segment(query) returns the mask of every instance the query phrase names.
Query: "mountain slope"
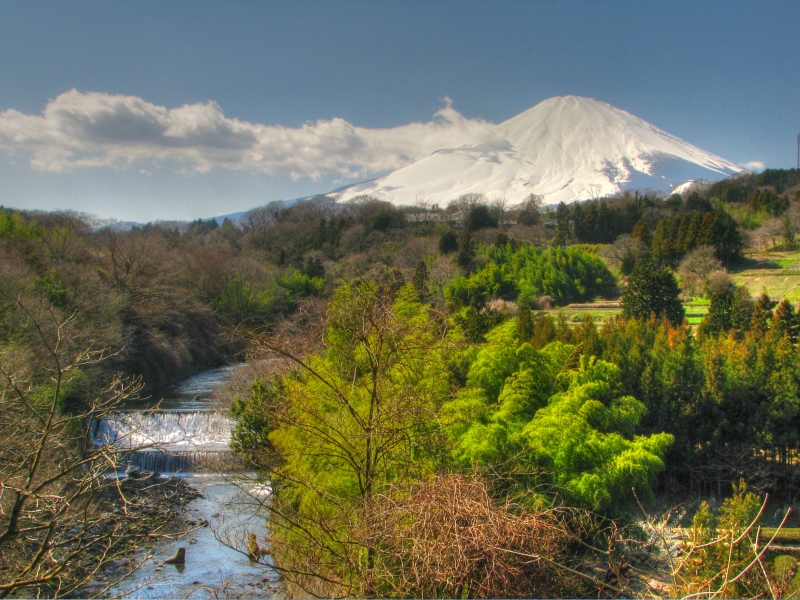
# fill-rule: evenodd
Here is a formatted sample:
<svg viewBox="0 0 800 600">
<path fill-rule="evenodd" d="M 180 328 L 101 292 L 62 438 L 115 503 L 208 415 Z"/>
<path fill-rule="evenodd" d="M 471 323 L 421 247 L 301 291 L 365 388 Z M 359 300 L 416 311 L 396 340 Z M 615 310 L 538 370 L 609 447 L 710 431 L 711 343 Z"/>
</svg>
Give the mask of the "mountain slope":
<svg viewBox="0 0 800 600">
<path fill-rule="evenodd" d="M 345 201 L 361 194 L 369 194 L 397 205 L 412 205 L 422 200 L 443 206 L 460 195 L 472 192 L 484 193 L 491 199 L 503 197 L 511 204 L 518 203 L 531 193 L 542 195 L 547 205 L 612 194 L 625 189 L 646 189 L 668 190 L 689 180 L 701 178 L 714 180 L 743 171 L 741 167 L 694 146 L 625 111 L 591 98 L 567 96 L 548 99 L 495 127 L 494 138 L 489 141 L 479 140 L 473 145 L 438 150 L 429 156 L 377 180 L 355 185 L 333 195 Z"/>
</svg>

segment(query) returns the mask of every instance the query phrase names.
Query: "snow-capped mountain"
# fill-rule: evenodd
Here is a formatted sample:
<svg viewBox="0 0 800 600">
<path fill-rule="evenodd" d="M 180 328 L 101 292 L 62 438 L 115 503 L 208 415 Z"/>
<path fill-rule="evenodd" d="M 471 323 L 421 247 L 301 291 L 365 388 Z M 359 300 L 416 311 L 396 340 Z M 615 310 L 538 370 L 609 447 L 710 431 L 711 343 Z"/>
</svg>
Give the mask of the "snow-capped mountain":
<svg viewBox="0 0 800 600">
<path fill-rule="evenodd" d="M 473 145 L 441 149 L 423 159 L 376 180 L 355 185 L 333 194 L 337 199 L 345 201 L 362 194 L 369 194 L 397 205 L 413 205 L 421 201 L 444 206 L 465 193 L 484 193 L 491 199 L 503 197 L 511 204 L 520 202 L 531 193 L 543 196 L 545 203 L 552 204 L 609 195 L 627 189 L 651 189 L 668 191 L 690 180 L 704 179 L 715 180 L 743 171 L 741 167 L 684 141 L 623 110 L 592 98 L 566 96 L 549 99 L 496 126 L 493 138 L 477 140 Z"/>
</svg>

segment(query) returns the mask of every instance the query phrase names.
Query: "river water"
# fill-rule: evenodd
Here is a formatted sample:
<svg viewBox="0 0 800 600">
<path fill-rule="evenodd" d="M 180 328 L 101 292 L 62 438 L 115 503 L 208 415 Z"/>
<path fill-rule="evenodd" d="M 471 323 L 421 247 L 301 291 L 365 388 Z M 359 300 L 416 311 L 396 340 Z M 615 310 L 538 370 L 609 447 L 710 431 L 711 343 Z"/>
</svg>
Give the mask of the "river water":
<svg viewBox="0 0 800 600">
<path fill-rule="evenodd" d="M 279 576 L 269 565 L 269 556 L 254 563 L 244 552 L 248 535 L 253 534 L 261 547 L 265 546 L 267 512 L 263 505 L 270 488 L 257 485 L 238 471 L 235 460 L 228 451 L 232 422 L 224 411 L 217 411 L 213 392 L 225 384 L 236 367 L 229 366 L 203 372 L 161 393 L 144 408 L 132 406 L 111 418 L 96 424 L 93 435 L 96 444 L 113 443 L 132 450 L 128 467 L 183 478 L 203 495 L 186 506 L 186 520 L 197 523 L 188 535 L 142 552 L 132 560 L 140 567 L 110 591 L 114 597 L 133 598 L 183 598 L 272 597 L 280 592 Z M 179 546 L 186 549 L 186 565 L 163 564 Z"/>
</svg>

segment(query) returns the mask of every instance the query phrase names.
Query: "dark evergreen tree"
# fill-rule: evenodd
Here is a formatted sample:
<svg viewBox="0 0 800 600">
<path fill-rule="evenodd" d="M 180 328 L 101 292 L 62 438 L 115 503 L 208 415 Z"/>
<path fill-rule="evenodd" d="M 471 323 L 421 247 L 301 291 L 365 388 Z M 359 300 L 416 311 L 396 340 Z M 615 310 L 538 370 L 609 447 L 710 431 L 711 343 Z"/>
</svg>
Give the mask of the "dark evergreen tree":
<svg viewBox="0 0 800 600">
<path fill-rule="evenodd" d="M 752 316 L 754 308 L 754 304 L 750 298 L 749 292 L 746 287 L 742 286 L 736 288 L 732 305 L 731 318 L 731 329 L 736 332 L 740 338 L 750 329 L 750 325 L 752 321 Z"/>
<path fill-rule="evenodd" d="M 486 205 L 482 204 L 477 204 L 470 209 L 468 215 L 467 214 L 466 226 L 467 231 L 471 232 L 486 228 L 496 228 L 498 225 L 498 219 L 493 216 Z"/>
<path fill-rule="evenodd" d="M 427 296 L 428 272 L 425 262 L 421 260 L 416 267 L 412 282 L 412 283 L 417 290 L 420 300 L 424 302 Z"/>
<path fill-rule="evenodd" d="M 638 239 L 646 246 L 650 247 L 652 243 L 652 235 L 648 223 L 640 219 L 634 226 L 632 230 L 631 235 L 633 238 Z"/>
<path fill-rule="evenodd" d="M 465 270 L 469 271 L 473 268 L 474 248 L 472 237 L 469 232 L 465 232 L 459 240 L 458 249 L 458 253 L 456 259 L 457 264 Z"/>
<path fill-rule="evenodd" d="M 510 242 L 510 238 L 504 233 L 498 232 L 493 243 L 493 245 L 501 248 L 505 246 Z"/>
<path fill-rule="evenodd" d="M 708 313 L 704 318 L 699 328 L 699 333 L 701 336 L 716 336 L 733 328 L 735 291 L 729 288 L 722 288 L 712 292 L 710 296 L 711 301 Z"/>
<path fill-rule="evenodd" d="M 519 310 L 517 322 L 518 326 L 518 335 L 520 342 L 525 342 L 532 339 L 534 332 L 534 325 L 531 311 L 529 306 L 525 303 L 519 303 Z"/>
<path fill-rule="evenodd" d="M 767 332 L 769 328 L 769 323 L 773 315 L 773 309 L 777 303 L 770 299 L 770 297 L 763 291 L 753 309 L 751 318 L 750 329 L 760 336 L 764 336 Z"/>
<path fill-rule="evenodd" d="M 451 230 L 447 230 L 440 236 L 439 243 L 439 252 L 445 255 L 458 250 L 459 245 L 456 233 Z"/>
<path fill-rule="evenodd" d="M 700 196 L 696 191 L 692 191 L 688 195 L 685 202 L 684 207 L 688 213 L 695 212 L 711 212 L 713 208 L 709 200 Z"/>
<path fill-rule="evenodd" d="M 555 325 L 552 317 L 546 314 L 542 314 L 534 321 L 534 329 L 531 344 L 537 349 L 543 347 L 556 339 L 556 334 Z"/>
<path fill-rule="evenodd" d="M 797 344 L 798 334 L 798 328 L 800 325 L 798 322 L 798 315 L 795 311 L 791 303 L 785 298 L 776 308 L 770 324 L 770 330 L 769 335 L 774 337 L 776 340 L 786 336 L 792 345 Z"/>
<path fill-rule="evenodd" d="M 661 263 L 664 259 L 664 245 L 668 240 L 668 228 L 666 219 L 660 219 L 652 236 L 651 247 L 651 255 L 654 261 Z"/>
<path fill-rule="evenodd" d="M 323 265 L 321 261 L 318 257 L 308 257 L 305 264 L 303 271 L 309 278 L 319 277 L 320 278 L 325 278 L 325 270 Z"/>
<path fill-rule="evenodd" d="M 655 314 L 658 319 L 665 317 L 675 325 L 681 324 L 684 317 L 684 310 L 679 298 L 680 290 L 674 276 L 668 269 L 658 268 L 648 261 L 644 261 L 637 265 L 630 277 L 622 296 L 623 316 L 627 318 L 649 318 L 651 314 Z"/>
</svg>

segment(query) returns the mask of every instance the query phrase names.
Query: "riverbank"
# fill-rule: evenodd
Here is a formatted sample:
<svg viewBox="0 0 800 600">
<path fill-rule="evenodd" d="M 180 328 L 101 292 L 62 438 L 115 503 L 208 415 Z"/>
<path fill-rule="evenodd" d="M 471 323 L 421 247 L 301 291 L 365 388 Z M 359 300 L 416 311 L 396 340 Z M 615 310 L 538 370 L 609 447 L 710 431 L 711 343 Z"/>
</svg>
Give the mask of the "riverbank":
<svg viewBox="0 0 800 600">
<path fill-rule="evenodd" d="M 139 555 L 169 540 L 179 538 L 197 526 L 186 519 L 186 506 L 202 494 L 180 479 L 170 478 L 154 474 L 139 474 L 135 472 L 128 477 L 117 479 L 117 485 L 105 488 L 98 504 L 98 510 L 102 511 L 102 519 L 99 526 L 109 533 L 113 532 L 111 545 L 103 548 L 91 548 L 102 560 L 96 572 L 82 574 L 87 578 L 92 578 L 92 582 L 82 588 L 75 596 L 83 598 L 109 595 L 107 591 L 135 572 L 142 561 Z"/>
</svg>

